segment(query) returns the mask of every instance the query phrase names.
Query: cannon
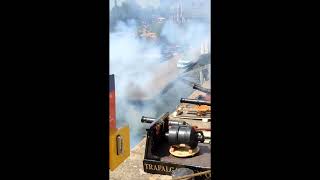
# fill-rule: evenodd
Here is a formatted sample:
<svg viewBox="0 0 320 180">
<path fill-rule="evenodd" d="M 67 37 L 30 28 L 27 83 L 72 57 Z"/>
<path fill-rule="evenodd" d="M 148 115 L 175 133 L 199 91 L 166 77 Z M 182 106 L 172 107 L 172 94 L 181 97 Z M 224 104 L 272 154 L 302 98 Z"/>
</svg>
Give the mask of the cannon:
<svg viewBox="0 0 320 180">
<path fill-rule="evenodd" d="M 142 116 L 141 121 L 143 123 L 148 123 L 150 127 L 146 128 L 147 134 L 144 157 L 143 163 L 144 171 L 148 173 L 170 175 L 172 174 L 172 170 L 177 168 L 186 167 L 196 171 L 205 171 L 211 169 L 210 161 L 211 153 L 211 145 L 203 142 L 205 138 L 203 132 L 183 121 L 174 121 L 169 119 L 169 113 L 167 112 L 157 118 L 148 117 Z M 205 177 L 199 177 L 195 179 L 201 180 Z M 193 163 L 187 163 L 186 156 L 188 161 Z"/>
<path fill-rule="evenodd" d="M 170 146 L 173 146 L 183 144 L 191 148 L 192 149 L 197 147 L 199 141 L 203 143 L 205 139 L 202 131 L 199 131 L 184 121 L 178 121 L 168 120 L 169 113 L 168 112 L 164 114 L 159 118 L 158 119 L 149 117 L 142 116 L 141 121 L 143 123 L 147 123 L 151 124 L 151 127 L 157 124 L 161 126 L 156 127 L 154 135 L 157 133 L 158 137 L 152 137 L 155 139 L 160 139 L 164 137 L 166 139 Z M 168 124 L 168 126 L 165 125 Z"/>
<path fill-rule="evenodd" d="M 203 143 L 205 139 L 202 131 L 196 131 L 195 128 L 189 125 L 175 125 L 170 127 L 168 132 L 165 133 L 165 137 L 167 138 L 169 143 L 171 146 L 183 144 L 188 146 L 192 149 L 196 148 L 198 144 L 198 142 L 202 142 Z"/>
<path fill-rule="evenodd" d="M 204 105 L 211 106 L 211 102 L 209 101 L 200 100 L 194 99 L 181 98 L 180 102 L 183 103 L 188 103 L 198 105 Z"/>
<path fill-rule="evenodd" d="M 193 86 L 193 89 L 195 89 L 208 94 L 211 94 L 211 90 L 203 87 L 200 85 L 195 83 Z"/>
<path fill-rule="evenodd" d="M 154 118 L 142 116 L 141 121 L 143 123 L 152 123 L 158 119 Z M 177 121 L 172 120 L 168 121 L 169 126 L 174 125 L 186 125 L 188 124 L 184 121 Z"/>
</svg>

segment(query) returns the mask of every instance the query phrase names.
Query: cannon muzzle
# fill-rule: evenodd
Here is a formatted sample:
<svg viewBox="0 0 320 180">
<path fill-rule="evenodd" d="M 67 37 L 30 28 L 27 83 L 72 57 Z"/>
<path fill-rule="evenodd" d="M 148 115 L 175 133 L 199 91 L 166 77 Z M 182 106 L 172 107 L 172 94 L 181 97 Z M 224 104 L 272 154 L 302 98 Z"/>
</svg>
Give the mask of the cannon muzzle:
<svg viewBox="0 0 320 180">
<path fill-rule="evenodd" d="M 180 102 L 183 103 L 187 103 L 199 105 L 206 105 L 211 106 L 211 102 L 209 101 L 200 100 L 194 99 L 181 98 Z"/>
<path fill-rule="evenodd" d="M 155 121 L 157 119 L 154 118 L 142 116 L 141 121 L 143 123 L 151 123 Z"/>
<path fill-rule="evenodd" d="M 157 120 L 156 118 L 142 116 L 141 121 L 143 123 L 151 123 Z M 186 125 L 188 124 L 184 121 L 179 121 L 171 120 L 169 122 L 168 120 L 168 124 L 171 126 L 176 125 Z"/>
<path fill-rule="evenodd" d="M 198 84 L 194 84 L 193 87 L 193 89 L 195 89 L 208 94 L 211 94 L 211 90 L 203 87 L 202 86 Z"/>
</svg>

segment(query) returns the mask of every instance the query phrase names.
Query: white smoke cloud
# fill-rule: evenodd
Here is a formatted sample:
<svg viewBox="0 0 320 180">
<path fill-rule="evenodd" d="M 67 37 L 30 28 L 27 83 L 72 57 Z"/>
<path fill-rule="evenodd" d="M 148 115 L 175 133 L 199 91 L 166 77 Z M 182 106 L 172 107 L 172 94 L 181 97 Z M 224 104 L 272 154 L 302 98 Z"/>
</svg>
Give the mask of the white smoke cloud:
<svg viewBox="0 0 320 180">
<path fill-rule="evenodd" d="M 138 4 L 143 8 L 148 8 L 152 7 L 155 8 L 159 7 L 160 3 L 160 0 L 136 0 L 137 4 Z"/>
<path fill-rule="evenodd" d="M 116 0 L 117 1 L 117 5 L 120 6 L 121 6 L 123 2 L 127 2 L 134 1 L 141 7 L 144 8 L 148 8 L 152 7 L 155 8 L 159 7 L 160 3 L 160 0 Z M 109 1 L 109 9 L 111 10 L 115 5 L 115 0 L 110 0 Z"/>
<path fill-rule="evenodd" d="M 109 10 L 111 10 L 115 5 L 115 0 L 110 0 L 109 1 Z M 117 1 L 117 5 L 120 6 L 121 6 L 123 2 L 127 2 L 129 0 L 116 0 Z"/>
<path fill-rule="evenodd" d="M 124 123 L 130 126 L 131 148 L 140 141 L 143 134 L 145 134 L 145 125 L 140 122 L 142 116 L 156 117 L 165 112 L 170 111 L 178 104 L 181 97 L 186 97 L 193 91 L 191 87 L 186 86 L 180 82 L 175 82 L 165 96 L 160 96 L 152 101 L 148 105 L 134 104 L 131 101 L 132 98 L 141 99 L 156 94 L 157 89 L 151 86 L 158 84 L 165 83 L 170 80 L 169 76 L 173 74 L 170 67 L 159 70 L 161 63 L 161 47 L 159 43 L 145 40 L 138 37 L 138 25 L 136 20 L 130 20 L 126 22 L 118 21 L 114 31 L 110 33 L 110 58 L 110 74 L 115 74 L 116 100 L 117 125 L 121 127 Z M 188 21 L 182 27 L 167 19 L 162 29 L 161 36 L 165 37 L 170 43 L 177 44 L 184 44 L 200 51 L 201 42 L 210 37 L 210 24 L 198 21 Z M 141 1 L 142 4 L 147 5 L 149 1 Z"/>
<path fill-rule="evenodd" d="M 126 23 L 120 21 L 116 27 L 116 31 L 110 34 L 110 73 L 117 75 L 119 85 L 117 86 L 126 87 L 123 89 L 119 89 L 118 96 L 122 97 L 127 95 L 127 89 L 134 88 L 134 87 L 142 89 L 147 82 L 153 74 L 150 70 L 156 65 L 160 62 L 161 56 L 160 47 L 153 43 L 145 40 L 139 39 L 137 35 L 137 26 L 135 21 L 133 20 Z"/>
<path fill-rule="evenodd" d="M 175 44 L 182 44 L 192 48 L 198 51 L 200 51 L 201 44 L 206 41 L 210 41 L 210 26 L 211 25 L 206 22 L 202 22 L 191 20 L 182 25 L 180 25 L 176 23 L 171 20 L 168 20 L 164 25 L 162 30 L 161 35 L 165 37 L 170 43 Z"/>
<path fill-rule="evenodd" d="M 141 127 L 143 126 L 140 120 L 143 114 L 151 117 L 155 116 L 155 110 L 146 108 L 142 109 L 139 106 L 131 104 L 130 99 L 134 96 L 146 96 L 150 91 L 146 86 L 154 75 L 152 71 L 159 63 L 161 58 L 160 47 L 154 43 L 138 38 L 137 33 L 137 25 L 135 21 L 132 20 L 128 22 L 117 22 L 116 31 L 110 34 L 110 73 L 115 74 L 116 82 L 116 94 L 117 124 L 121 125 L 125 123 L 129 124 L 131 135 L 131 144 L 135 144 L 145 132 Z"/>
</svg>

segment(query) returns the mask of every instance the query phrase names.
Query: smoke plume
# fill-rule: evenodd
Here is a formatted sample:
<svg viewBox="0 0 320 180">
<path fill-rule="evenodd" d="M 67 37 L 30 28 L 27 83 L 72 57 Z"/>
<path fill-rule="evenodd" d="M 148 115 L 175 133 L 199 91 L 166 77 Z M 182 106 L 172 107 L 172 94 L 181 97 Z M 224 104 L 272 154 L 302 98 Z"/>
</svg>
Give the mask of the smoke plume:
<svg viewBox="0 0 320 180">
<path fill-rule="evenodd" d="M 139 17 L 133 19 L 117 20 L 113 29 L 109 34 L 110 40 L 110 74 L 115 74 L 117 127 L 126 124 L 130 126 L 131 148 L 138 143 L 145 132 L 146 125 L 139 122 L 142 116 L 156 117 L 168 111 L 172 112 L 179 103 L 180 98 L 189 96 L 193 90 L 189 85 L 175 79 L 178 75 L 176 64 L 177 59 L 170 60 L 170 62 L 162 62 L 163 58 L 161 51 L 163 47 L 159 41 L 152 41 L 145 39 L 139 37 L 138 31 L 141 25 Z M 205 40 L 210 38 L 210 25 L 207 21 L 205 22 L 194 20 L 187 21 L 183 26 L 178 25 L 169 18 L 167 18 L 163 23 L 159 39 L 164 40 L 172 44 L 182 44 L 188 47 L 188 52 L 193 52 L 193 58 L 198 59 L 201 43 Z M 151 17 L 150 11 L 145 11 L 146 15 L 140 8 L 140 15 Z M 149 1 L 139 1 L 139 5 Z M 158 8 L 161 8 L 161 4 L 157 4 Z M 166 88 L 164 91 L 158 87 Z M 185 0 L 187 2 L 192 0 Z M 167 16 L 169 17 L 169 11 Z"/>
</svg>

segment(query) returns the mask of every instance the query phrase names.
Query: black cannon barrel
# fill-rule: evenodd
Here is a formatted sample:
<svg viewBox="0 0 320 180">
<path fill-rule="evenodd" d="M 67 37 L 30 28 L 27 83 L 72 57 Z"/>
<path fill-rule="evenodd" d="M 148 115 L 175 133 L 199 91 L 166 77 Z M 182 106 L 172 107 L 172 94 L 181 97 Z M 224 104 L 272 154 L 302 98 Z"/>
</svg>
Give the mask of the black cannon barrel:
<svg viewBox="0 0 320 180">
<path fill-rule="evenodd" d="M 211 94 L 211 90 L 203 87 L 202 86 L 198 84 L 194 84 L 193 87 L 193 89 L 195 89 L 208 94 Z"/>
<path fill-rule="evenodd" d="M 155 118 L 154 118 L 142 116 L 141 121 L 143 123 L 151 123 L 155 121 L 157 119 Z"/>
<path fill-rule="evenodd" d="M 184 121 L 177 121 L 171 120 L 170 122 L 169 120 L 169 124 L 170 126 L 175 125 L 186 125 L 188 124 Z"/>
<path fill-rule="evenodd" d="M 157 120 L 156 118 L 142 116 L 141 121 L 143 123 L 151 123 Z M 184 121 L 179 121 L 171 120 L 167 123 L 169 123 L 169 125 L 185 125 L 188 124 Z"/>
<path fill-rule="evenodd" d="M 141 121 L 143 123 L 151 123 L 155 121 L 159 121 L 157 120 L 161 121 L 165 121 L 163 120 L 169 117 L 169 112 L 166 113 L 162 114 L 158 119 L 156 118 L 142 116 Z"/>
<path fill-rule="evenodd" d="M 181 98 L 180 102 L 183 103 L 187 103 L 201 105 L 206 105 L 211 106 L 211 102 L 209 101 L 200 100 L 194 99 Z"/>
</svg>

